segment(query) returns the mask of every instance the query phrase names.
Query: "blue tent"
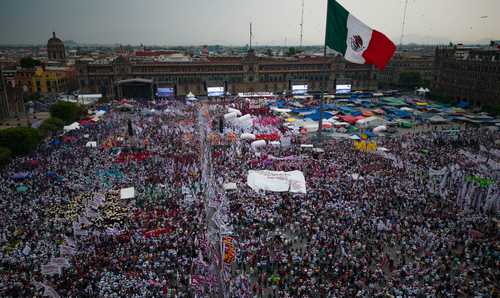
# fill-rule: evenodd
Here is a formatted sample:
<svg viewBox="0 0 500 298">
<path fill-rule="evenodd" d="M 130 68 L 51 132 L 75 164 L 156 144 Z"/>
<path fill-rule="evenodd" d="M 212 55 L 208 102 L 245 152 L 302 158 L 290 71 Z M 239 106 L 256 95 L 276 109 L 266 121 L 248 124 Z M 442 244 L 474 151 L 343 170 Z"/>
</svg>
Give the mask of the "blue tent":
<svg viewBox="0 0 500 298">
<path fill-rule="evenodd" d="M 56 146 L 61 144 L 61 141 L 58 139 L 54 139 L 48 144 L 53 145 L 55 145 Z"/>
<path fill-rule="evenodd" d="M 286 106 L 286 101 L 284 100 L 277 100 L 276 103 L 276 107 L 281 108 L 285 108 Z"/>
<path fill-rule="evenodd" d="M 315 110 L 315 108 L 294 108 L 293 110 L 292 108 L 292 113 L 300 114 L 301 113 L 307 113 L 314 112 Z"/>
<path fill-rule="evenodd" d="M 346 114 L 351 114 L 357 110 L 355 110 L 349 107 L 340 107 L 339 110 L 341 113 Z"/>
<path fill-rule="evenodd" d="M 470 105 L 470 103 L 466 100 L 462 100 L 456 105 L 459 107 L 463 109 L 465 109 L 469 107 Z"/>
<path fill-rule="evenodd" d="M 306 116 L 304 117 L 310 119 L 314 121 L 319 121 L 321 117 L 320 116 L 320 110 L 319 112 L 318 110 L 313 113 Z M 323 112 L 322 118 L 324 119 L 328 119 L 334 116 L 332 114 L 328 112 Z"/>
<path fill-rule="evenodd" d="M 372 131 L 368 130 L 364 131 L 364 133 L 369 137 L 367 138 L 371 138 L 375 137 L 375 135 Z"/>
<path fill-rule="evenodd" d="M 334 104 L 324 104 L 323 107 L 324 110 L 336 110 L 337 108 L 338 107 Z"/>
<path fill-rule="evenodd" d="M 21 172 L 14 174 L 12 177 L 12 179 L 17 180 L 22 180 L 26 179 L 31 178 L 31 174 L 28 172 Z"/>
</svg>

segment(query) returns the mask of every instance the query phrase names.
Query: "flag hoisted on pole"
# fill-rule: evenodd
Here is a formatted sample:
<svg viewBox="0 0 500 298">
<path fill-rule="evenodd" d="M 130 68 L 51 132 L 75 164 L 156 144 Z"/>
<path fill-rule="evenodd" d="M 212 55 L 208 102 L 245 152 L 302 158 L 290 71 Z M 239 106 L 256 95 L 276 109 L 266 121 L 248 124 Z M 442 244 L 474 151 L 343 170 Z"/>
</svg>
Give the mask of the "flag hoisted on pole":
<svg viewBox="0 0 500 298">
<path fill-rule="evenodd" d="M 325 46 L 342 54 L 347 61 L 359 64 L 374 64 L 378 69 L 383 70 L 393 55 L 396 49 L 395 44 L 386 36 L 382 33 L 372 29 L 363 23 L 351 14 L 335 0 L 328 0 L 328 5 L 326 27 Z"/>
</svg>

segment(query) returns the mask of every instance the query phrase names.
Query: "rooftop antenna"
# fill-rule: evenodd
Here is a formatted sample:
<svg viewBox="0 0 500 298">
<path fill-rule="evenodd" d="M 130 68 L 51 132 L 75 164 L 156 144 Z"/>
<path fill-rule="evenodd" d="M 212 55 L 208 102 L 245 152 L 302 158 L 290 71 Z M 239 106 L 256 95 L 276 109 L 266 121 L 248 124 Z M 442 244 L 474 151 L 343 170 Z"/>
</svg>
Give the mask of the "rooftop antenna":
<svg viewBox="0 0 500 298">
<path fill-rule="evenodd" d="M 400 41 L 400 48 L 403 44 L 403 42 L 405 30 L 406 20 L 407 14 L 408 0 L 405 0 L 404 14 L 403 18 L 402 29 Z"/>
<path fill-rule="evenodd" d="M 301 15 L 300 32 L 300 48 L 302 48 L 303 44 L 303 33 L 304 17 L 304 0 L 302 0 L 302 8 Z"/>
</svg>

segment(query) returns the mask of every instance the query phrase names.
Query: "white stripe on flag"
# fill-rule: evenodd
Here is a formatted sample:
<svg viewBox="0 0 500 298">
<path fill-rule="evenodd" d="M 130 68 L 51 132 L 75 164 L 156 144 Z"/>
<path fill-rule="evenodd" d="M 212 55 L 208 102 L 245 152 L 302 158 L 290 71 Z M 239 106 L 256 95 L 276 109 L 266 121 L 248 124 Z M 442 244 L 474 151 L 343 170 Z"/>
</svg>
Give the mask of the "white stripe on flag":
<svg viewBox="0 0 500 298">
<path fill-rule="evenodd" d="M 349 61 L 354 63 L 363 64 L 366 62 L 364 57 L 362 56 L 365 50 L 367 50 L 372 37 L 372 29 L 367 26 L 358 19 L 351 14 L 349 14 L 347 22 L 347 27 L 348 31 L 346 40 L 347 46 L 345 55 L 345 59 Z M 353 46 L 358 37 L 361 38 L 361 42 L 359 49 Z"/>
</svg>

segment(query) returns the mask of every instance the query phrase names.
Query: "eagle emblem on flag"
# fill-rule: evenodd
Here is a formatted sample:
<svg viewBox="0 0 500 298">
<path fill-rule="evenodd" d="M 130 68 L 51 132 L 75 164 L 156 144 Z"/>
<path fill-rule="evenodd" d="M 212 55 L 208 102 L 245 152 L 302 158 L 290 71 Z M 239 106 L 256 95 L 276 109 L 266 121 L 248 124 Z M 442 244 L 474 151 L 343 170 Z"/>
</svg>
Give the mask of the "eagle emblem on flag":
<svg viewBox="0 0 500 298">
<path fill-rule="evenodd" d="M 363 44 L 363 40 L 360 35 L 355 35 L 350 38 L 351 43 L 351 47 L 355 52 L 359 52 L 359 51 L 363 50 L 364 46 Z"/>
</svg>

